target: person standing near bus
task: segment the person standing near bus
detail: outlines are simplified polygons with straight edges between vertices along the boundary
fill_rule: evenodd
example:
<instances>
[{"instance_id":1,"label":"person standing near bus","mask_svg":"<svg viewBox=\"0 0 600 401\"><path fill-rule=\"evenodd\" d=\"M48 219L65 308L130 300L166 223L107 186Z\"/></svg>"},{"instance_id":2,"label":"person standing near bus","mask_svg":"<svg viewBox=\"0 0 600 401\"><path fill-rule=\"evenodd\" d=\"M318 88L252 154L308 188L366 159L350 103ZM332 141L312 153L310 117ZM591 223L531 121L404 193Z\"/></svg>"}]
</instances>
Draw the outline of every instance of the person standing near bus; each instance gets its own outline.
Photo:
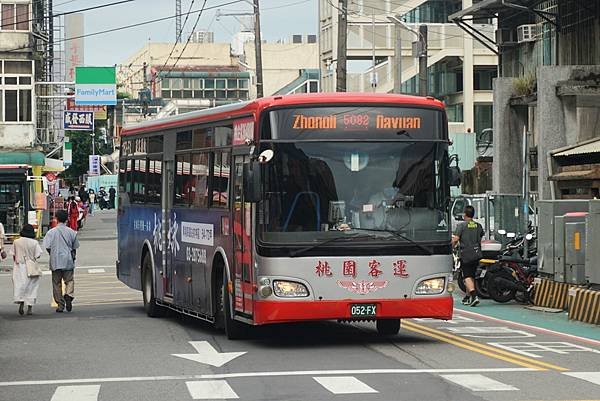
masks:
<instances>
[{"instance_id":1,"label":"person standing near bus","mask_svg":"<svg viewBox=\"0 0 600 401\"><path fill-rule=\"evenodd\" d=\"M89 209L89 213L92 217L94 211L96 196L95 192L92 188L91 190L90 188L88 196L89 200L89 206L88 204Z\"/></svg>"},{"instance_id":2,"label":"person standing near bus","mask_svg":"<svg viewBox=\"0 0 600 401\"><path fill-rule=\"evenodd\" d=\"M59 223L56 227L48 231L43 241L43 245L50 255L49 266L52 273L53 297L58 306L56 312L61 313L66 309L69 313L72 309L72 302L74 298L74 284L75 252L79 247L76 231L66 226L68 216L64 210L57 210L56 216ZM65 291L63 294L62 281L65 285Z\"/></svg>"},{"instance_id":3,"label":"person standing near bus","mask_svg":"<svg viewBox=\"0 0 600 401\"><path fill-rule=\"evenodd\" d=\"M112 185L109 189L109 202L108 209L111 209L115 208L116 190Z\"/></svg>"},{"instance_id":4,"label":"person standing near bus","mask_svg":"<svg viewBox=\"0 0 600 401\"><path fill-rule=\"evenodd\" d=\"M20 238L16 239L13 244L14 251L13 282L14 303L19 305L18 314L25 315L24 306L27 305L27 315L32 315L32 308L36 301L40 279L40 275L29 275L27 264L28 260L35 262L42 256L42 250L37 240L33 226L29 224L25 224L20 232Z\"/></svg>"},{"instance_id":5,"label":"person standing near bus","mask_svg":"<svg viewBox=\"0 0 600 401\"><path fill-rule=\"evenodd\" d=\"M461 302L465 305L476 306L480 301L476 294L474 276L482 256L481 247L481 240L484 234L481 224L473 220L475 213L475 208L469 205L464 208L463 221L458 224L452 238L452 245L460 244L460 252L461 268L467 293Z\"/></svg>"},{"instance_id":6,"label":"person standing near bus","mask_svg":"<svg viewBox=\"0 0 600 401\"><path fill-rule=\"evenodd\" d=\"M78 227L79 211L79 207L75 199L75 196L71 196L67 204L68 222L68 226L72 229L76 231L77 231Z\"/></svg>"}]
</instances>

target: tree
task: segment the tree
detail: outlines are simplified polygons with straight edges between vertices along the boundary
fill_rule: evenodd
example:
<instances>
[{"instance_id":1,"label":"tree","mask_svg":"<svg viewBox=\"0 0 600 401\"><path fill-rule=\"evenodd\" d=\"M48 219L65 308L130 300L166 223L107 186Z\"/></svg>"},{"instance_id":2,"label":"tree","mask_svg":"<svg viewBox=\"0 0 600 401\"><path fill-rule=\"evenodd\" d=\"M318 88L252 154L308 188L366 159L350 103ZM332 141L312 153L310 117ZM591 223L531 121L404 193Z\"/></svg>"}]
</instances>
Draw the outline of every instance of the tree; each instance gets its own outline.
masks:
<instances>
[{"instance_id":1,"label":"tree","mask_svg":"<svg viewBox=\"0 0 600 401\"><path fill-rule=\"evenodd\" d=\"M69 179L76 182L82 175L87 174L89 166L89 157L92 153L92 137L91 132L85 131L66 131L65 135L67 136L72 144L72 165L62 174L64 178ZM100 131L100 127L95 127L94 136L95 153L98 155L102 155L112 153L112 147L100 140L99 139L101 135Z\"/></svg>"}]
</instances>

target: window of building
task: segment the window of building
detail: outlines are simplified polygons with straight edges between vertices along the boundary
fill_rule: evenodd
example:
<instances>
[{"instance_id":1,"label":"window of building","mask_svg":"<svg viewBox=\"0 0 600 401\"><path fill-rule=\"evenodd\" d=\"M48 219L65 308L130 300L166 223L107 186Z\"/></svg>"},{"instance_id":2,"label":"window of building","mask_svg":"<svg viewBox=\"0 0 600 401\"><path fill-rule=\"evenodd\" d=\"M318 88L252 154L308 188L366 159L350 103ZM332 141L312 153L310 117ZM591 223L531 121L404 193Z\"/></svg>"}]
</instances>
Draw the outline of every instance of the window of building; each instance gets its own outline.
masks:
<instances>
[{"instance_id":1,"label":"window of building","mask_svg":"<svg viewBox=\"0 0 600 401\"><path fill-rule=\"evenodd\" d=\"M464 121L463 114L463 105L461 102L460 104L448 105L447 104L446 109L448 120L450 122L462 122Z\"/></svg>"},{"instance_id":2,"label":"window of building","mask_svg":"<svg viewBox=\"0 0 600 401\"><path fill-rule=\"evenodd\" d=\"M474 90L493 90L493 79L497 77L497 71L494 67L494 69L478 69L474 70Z\"/></svg>"},{"instance_id":3,"label":"window of building","mask_svg":"<svg viewBox=\"0 0 600 401\"><path fill-rule=\"evenodd\" d=\"M208 187L209 167L210 153L199 153L192 156L192 177L193 182L191 198L192 198L192 207L204 208L208 207Z\"/></svg>"},{"instance_id":4,"label":"window of building","mask_svg":"<svg viewBox=\"0 0 600 401\"><path fill-rule=\"evenodd\" d=\"M214 153L214 159L212 175L212 207L217 208L228 208L229 177L230 171L230 153L227 151L218 151Z\"/></svg>"},{"instance_id":5,"label":"window of building","mask_svg":"<svg viewBox=\"0 0 600 401\"><path fill-rule=\"evenodd\" d=\"M18 61L6 60L0 62L0 121L9 122L31 122L33 117L32 112L33 106L32 61Z\"/></svg>"},{"instance_id":6,"label":"window of building","mask_svg":"<svg viewBox=\"0 0 600 401\"><path fill-rule=\"evenodd\" d=\"M175 184L174 195L174 205L187 206L190 204L191 193L193 185L193 181L191 173L191 154L181 154L176 156Z\"/></svg>"},{"instance_id":7,"label":"window of building","mask_svg":"<svg viewBox=\"0 0 600 401\"><path fill-rule=\"evenodd\" d=\"M493 128L493 104L474 104L474 110L475 126L474 128L476 133L481 133L485 129L489 128Z\"/></svg>"},{"instance_id":8,"label":"window of building","mask_svg":"<svg viewBox=\"0 0 600 401\"><path fill-rule=\"evenodd\" d=\"M12 3L2 3L0 10L0 30L9 30L28 31L30 24L29 4L19 3L16 4Z\"/></svg>"}]
</instances>

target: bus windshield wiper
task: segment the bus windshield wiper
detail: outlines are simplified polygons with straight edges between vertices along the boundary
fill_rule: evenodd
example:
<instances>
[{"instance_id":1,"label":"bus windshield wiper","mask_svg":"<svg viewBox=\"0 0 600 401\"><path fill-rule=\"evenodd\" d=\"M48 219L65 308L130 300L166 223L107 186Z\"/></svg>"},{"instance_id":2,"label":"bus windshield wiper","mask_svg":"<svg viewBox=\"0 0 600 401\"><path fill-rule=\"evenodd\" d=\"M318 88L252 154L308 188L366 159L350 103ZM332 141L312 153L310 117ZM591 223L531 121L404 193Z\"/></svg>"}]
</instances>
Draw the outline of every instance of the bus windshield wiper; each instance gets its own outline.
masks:
<instances>
[{"instance_id":1,"label":"bus windshield wiper","mask_svg":"<svg viewBox=\"0 0 600 401\"><path fill-rule=\"evenodd\" d=\"M425 246L402 234L398 231L385 229L379 229L357 228L352 228L352 230L368 231L377 232L384 232L389 233L410 243L414 245L425 252L429 255L433 255L433 251Z\"/></svg>"},{"instance_id":2,"label":"bus windshield wiper","mask_svg":"<svg viewBox=\"0 0 600 401\"><path fill-rule=\"evenodd\" d=\"M289 257L295 257L300 255L310 250L335 242L339 240L346 239L367 238L371 238L375 235L369 235L355 233L351 235L340 236L327 239L322 241L318 243L312 244L303 248L289 252Z\"/></svg>"}]
</instances>

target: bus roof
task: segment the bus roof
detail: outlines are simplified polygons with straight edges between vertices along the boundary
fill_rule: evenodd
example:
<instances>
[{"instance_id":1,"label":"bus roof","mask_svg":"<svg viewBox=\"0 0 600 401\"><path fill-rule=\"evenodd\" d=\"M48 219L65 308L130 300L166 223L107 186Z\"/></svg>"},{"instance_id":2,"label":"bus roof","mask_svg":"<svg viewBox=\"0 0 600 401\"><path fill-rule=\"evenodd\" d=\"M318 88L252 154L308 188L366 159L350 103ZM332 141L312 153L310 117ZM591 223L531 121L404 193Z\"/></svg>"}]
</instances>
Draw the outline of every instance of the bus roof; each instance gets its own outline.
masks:
<instances>
[{"instance_id":1,"label":"bus roof","mask_svg":"<svg viewBox=\"0 0 600 401\"><path fill-rule=\"evenodd\" d=\"M407 95L368 93L351 93L335 92L333 93L316 93L273 96L206 109L144 122L125 127L120 135L125 136L148 133L160 130L170 129L249 115L254 115L267 108L275 106L289 106L313 104L320 105L342 104L346 103L355 104L394 104L408 106L418 106L444 108L444 103L432 97L423 97Z\"/></svg>"}]
</instances>

